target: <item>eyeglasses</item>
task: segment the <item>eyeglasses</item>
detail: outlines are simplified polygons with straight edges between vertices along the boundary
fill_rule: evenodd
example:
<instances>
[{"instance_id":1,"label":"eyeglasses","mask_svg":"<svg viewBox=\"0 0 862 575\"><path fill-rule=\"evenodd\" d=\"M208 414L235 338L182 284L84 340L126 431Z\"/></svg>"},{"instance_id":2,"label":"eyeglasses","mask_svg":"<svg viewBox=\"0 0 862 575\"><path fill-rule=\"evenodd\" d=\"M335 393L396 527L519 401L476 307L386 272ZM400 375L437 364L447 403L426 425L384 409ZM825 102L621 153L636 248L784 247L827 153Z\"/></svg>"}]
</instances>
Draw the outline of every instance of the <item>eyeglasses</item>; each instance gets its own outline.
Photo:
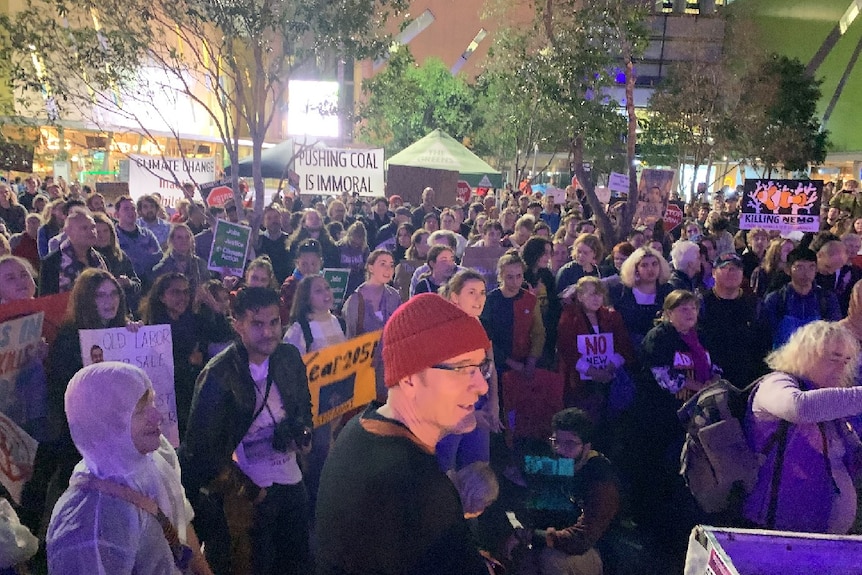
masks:
<instances>
[{"instance_id":1,"label":"eyeglasses","mask_svg":"<svg viewBox=\"0 0 862 575\"><path fill-rule=\"evenodd\" d=\"M477 365L470 365L454 366L443 364L438 364L430 366L433 369L437 369L454 372L472 377L476 374L477 370L485 380L489 380L492 374L492 361L487 358L484 361Z\"/></svg>"},{"instance_id":2,"label":"eyeglasses","mask_svg":"<svg viewBox=\"0 0 862 575\"><path fill-rule=\"evenodd\" d=\"M558 440L555 435L548 437L548 441L552 449L558 450L562 448L571 449L576 449L584 444L579 440Z\"/></svg>"}]
</instances>

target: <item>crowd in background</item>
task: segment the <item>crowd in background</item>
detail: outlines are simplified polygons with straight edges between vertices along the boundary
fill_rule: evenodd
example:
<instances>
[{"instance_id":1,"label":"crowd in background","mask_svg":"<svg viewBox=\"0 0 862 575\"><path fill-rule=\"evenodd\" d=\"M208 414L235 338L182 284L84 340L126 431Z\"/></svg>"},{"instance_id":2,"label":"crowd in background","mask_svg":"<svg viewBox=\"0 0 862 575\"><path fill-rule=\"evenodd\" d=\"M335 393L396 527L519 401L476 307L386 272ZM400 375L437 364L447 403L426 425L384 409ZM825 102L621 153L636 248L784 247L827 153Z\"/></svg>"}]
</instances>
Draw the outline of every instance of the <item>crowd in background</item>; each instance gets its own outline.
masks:
<instances>
[{"instance_id":1,"label":"crowd in background","mask_svg":"<svg viewBox=\"0 0 862 575\"><path fill-rule=\"evenodd\" d=\"M783 528L847 534L853 526L856 500L852 481L843 474L848 431L824 423L859 414L858 398L822 397L801 414L787 408L788 398L857 380L858 348L862 333L862 200L856 180L846 180L837 191L827 187L820 233L784 234L759 228L739 230L739 190L713 202L689 202L682 224L668 231L661 219L636 220L628 236L612 246L603 238L582 191L569 188L562 203L549 194L501 190L441 207L432 188L425 188L418 206L406 206L399 195L368 199L349 196L322 198L276 197L265 209L248 251L242 278L208 268L216 219L248 224L251 212L231 201L213 208L195 199L193 185L169 215L159 194L118 198L110 204L86 186L30 177L18 183L0 182L0 304L63 292L72 294L57 337L43 353L43 383L25 409L7 414L41 443L36 469L19 512L24 523L43 538L53 509L80 459L63 406L68 384L82 367L79 329L170 324L172 333L179 436L184 437L197 379L209 361L234 340L230 305L245 286L277 290L284 340L305 354L381 328L402 302L421 293L438 293L481 320L492 344L488 394L477 405L479 427L469 434L447 438L436 449L442 469L453 472L491 459L491 443L511 426L502 407L503 380L510 371L529 379L543 369L563 376L563 406L582 409L596 429L591 444L609 457L620 473L624 501L619 515L658 535L670 554L678 553L694 523L704 520L677 473L684 432L675 412L689 398L721 377L741 389L774 370L792 373L796 378L773 384L750 405L753 437L762 443L768 434L756 427L759 413L772 425L777 419L794 421L827 463L826 480L838 495L826 493L825 516L795 523L792 511L782 516ZM306 478L312 499L335 430L327 426L315 429ZM577 336L613 333L613 354L600 367L588 362ZM501 249L492 275L461 265L466 252L474 247ZM350 269L343 306L335 307L332 289L320 272L325 268ZM773 350L796 350L800 346L820 349L809 366L777 359ZM805 326L826 321L843 330L836 335L824 327L803 341L793 338ZM787 457L811 457L798 437L789 444ZM764 525L763 510L751 502L745 516L754 524ZM509 460L501 471L515 485L523 480ZM385 396L380 355L376 360L378 397Z\"/></svg>"}]
</instances>

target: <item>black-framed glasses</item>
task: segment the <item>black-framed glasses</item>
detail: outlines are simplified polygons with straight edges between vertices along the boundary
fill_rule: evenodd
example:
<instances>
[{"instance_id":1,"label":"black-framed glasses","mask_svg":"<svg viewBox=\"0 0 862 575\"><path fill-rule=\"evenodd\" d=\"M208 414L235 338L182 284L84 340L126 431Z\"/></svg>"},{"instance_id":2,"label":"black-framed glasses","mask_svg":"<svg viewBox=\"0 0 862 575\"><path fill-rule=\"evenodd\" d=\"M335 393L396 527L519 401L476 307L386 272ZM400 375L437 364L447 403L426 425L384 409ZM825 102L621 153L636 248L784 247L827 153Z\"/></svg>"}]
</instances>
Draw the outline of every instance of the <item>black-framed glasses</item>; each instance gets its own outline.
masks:
<instances>
[{"instance_id":1,"label":"black-framed glasses","mask_svg":"<svg viewBox=\"0 0 862 575\"><path fill-rule=\"evenodd\" d=\"M485 380L489 380L492 374L493 364L489 358L487 358L478 365L467 365L455 366L443 364L438 364L430 366L433 369L437 369L454 372L472 377L476 373L477 369Z\"/></svg>"}]
</instances>

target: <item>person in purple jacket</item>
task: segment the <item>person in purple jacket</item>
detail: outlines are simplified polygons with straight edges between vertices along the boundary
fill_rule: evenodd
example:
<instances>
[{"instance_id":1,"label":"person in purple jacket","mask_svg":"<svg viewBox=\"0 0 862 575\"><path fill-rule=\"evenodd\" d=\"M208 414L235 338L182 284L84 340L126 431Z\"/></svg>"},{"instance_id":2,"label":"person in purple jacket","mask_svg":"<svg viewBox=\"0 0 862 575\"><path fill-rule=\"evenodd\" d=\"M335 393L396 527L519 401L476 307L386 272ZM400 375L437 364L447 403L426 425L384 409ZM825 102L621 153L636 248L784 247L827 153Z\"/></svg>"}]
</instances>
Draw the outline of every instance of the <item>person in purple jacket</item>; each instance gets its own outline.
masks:
<instances>
[{"instance_id":1,"label":"person in purple jacket","mask_svg":"<svg viewBox=\"0 0 862 575\"><path fill-rule=\"evenodd\" d=\"M859 438L848 426L847 418L862 413L862 387L853 386L860 354L859 343L847 328L837 323L816 320L801 327L793 333L787 343L767 356L767 365L774 371L760 380L750 397L745 419L746 436L753 450L765 456L756 485L743 504L743 516L754 524L771 529L820 533L846 534L853 525L857 509L857 496L852 477L862 449Z\"/></svg>"}]
</instances>

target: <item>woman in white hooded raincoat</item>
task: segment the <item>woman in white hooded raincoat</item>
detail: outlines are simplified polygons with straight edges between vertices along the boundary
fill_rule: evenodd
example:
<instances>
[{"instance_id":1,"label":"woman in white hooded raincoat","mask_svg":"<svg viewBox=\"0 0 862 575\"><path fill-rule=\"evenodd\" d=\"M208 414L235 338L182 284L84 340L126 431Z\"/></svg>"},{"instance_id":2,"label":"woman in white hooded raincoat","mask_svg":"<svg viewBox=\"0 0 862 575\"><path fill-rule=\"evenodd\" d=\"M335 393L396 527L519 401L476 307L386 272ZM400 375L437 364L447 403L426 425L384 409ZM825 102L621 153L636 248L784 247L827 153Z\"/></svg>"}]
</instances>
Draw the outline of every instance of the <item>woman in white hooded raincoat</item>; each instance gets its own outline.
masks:
<instances>
[{"instance_id":1,"label":"woman in white hooded raincoat","mask_svg":"<svg viewBox=\"0 0 862 575\"><path fill-rule=\"evenodd\" d=\"M92 574L97 575L171 575L183 572L178 568L162 527L153 515L127 500L91 486L98 481L126 487L154 502L176 528L181 542L192 547L192 556L187 573L211 573L200 552L198 542L190 523L193 515L180 483L180 472L175 452L160 432L161 415L155 406L151 382L143 371L128 364L117 362L102 362L82 368L70 381L65 394L65 408L73 441L84 458L75 469L69 487L54 507L46 539L50 575Z\"/></svg>"}]
</instances>

